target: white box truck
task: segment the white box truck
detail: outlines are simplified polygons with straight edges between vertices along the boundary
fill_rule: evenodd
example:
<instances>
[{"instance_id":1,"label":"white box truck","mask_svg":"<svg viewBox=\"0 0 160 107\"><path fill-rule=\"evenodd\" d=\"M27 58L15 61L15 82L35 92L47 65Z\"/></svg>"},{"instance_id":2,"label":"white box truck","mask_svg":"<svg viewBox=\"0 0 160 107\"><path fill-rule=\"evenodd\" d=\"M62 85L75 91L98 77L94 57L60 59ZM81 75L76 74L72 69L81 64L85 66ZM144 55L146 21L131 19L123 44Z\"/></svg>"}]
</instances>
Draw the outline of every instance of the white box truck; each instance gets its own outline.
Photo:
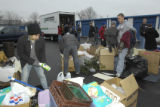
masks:
<instances>
[{"instance_id":1,"label":"white box truck","mask_svg":"<svg viewBox=\"0 0 160 107\"><path fill-rule=\"evenodd\" d=\"M52 40L55 39L57 39L58 35L58 26L63 25L61 24L66 25L64 24L72 25L70 24L75 25L75 13L73 12L63 12L59 11L57 12L51 13L43 15L40 16L40 25L41 29L44 34L44 36L47 40L48 38Z\"/></svg>"}]
</instances>

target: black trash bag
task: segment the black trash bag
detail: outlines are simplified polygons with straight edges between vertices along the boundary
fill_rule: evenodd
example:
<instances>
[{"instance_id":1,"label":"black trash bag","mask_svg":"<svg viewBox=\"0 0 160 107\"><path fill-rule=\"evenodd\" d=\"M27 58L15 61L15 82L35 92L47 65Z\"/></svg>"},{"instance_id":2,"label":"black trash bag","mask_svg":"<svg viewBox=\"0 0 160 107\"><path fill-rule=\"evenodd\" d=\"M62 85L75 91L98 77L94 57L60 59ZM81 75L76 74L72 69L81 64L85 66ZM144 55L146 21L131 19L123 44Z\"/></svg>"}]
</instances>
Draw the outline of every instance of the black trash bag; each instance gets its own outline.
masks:
<instances>
[{"instance_id":1,"label":"black trash bag","mask_svg":"<svg viewBox=\"0 0 160 107\"><path fill-rule=\"evenodd\" d=\"M15 56L15 43L13 42L4 42L3 45L3 49L5 53L8 58Z\"/></svg>"},{"instance_id":2,"label":"black trash bag","mask_svg":"<svg viewBox=\"0 0 160 107\"><path fill-rule=\"evenodd\" d=\"M133 75L138 79L142 79L146 77L148 72L148 64L147 60L144 59L140 56L136 56L134 57L130 57L132 58L128 57L126 59L126 64L125 62L126 68L125 66L124 72L123 72L121 77L123 78L127 77L131 74L135 74Z\"/></svg>"}]
</instances>

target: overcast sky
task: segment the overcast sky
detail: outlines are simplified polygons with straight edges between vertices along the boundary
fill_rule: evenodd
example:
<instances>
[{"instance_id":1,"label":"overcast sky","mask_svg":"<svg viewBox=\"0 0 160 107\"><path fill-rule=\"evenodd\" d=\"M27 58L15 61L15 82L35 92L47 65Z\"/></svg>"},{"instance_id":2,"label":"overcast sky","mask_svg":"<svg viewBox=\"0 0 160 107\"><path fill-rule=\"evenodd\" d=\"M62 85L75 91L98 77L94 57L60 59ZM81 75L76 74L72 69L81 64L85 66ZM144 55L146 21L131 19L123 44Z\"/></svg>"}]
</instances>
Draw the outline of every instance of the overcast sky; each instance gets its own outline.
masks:
<instances>
[{"instance_id":1,"label":"overcast sky","mask_svg":"<svg viewBox=\"0 0 160 107\"><path fill-rule=\"evenodd\" d=\"M92 6L95 11L101 16L105 17L110 16L108 17L115 16L122 11L126 16L133 15L138 15L151 14L155 14L160 13L160 0L0 0L0 11L12 11L27 19L32 12L36 12L40 14L40 15L57 11L67 11L76 12L86 8Z\"/></svg>"}]
</instances>

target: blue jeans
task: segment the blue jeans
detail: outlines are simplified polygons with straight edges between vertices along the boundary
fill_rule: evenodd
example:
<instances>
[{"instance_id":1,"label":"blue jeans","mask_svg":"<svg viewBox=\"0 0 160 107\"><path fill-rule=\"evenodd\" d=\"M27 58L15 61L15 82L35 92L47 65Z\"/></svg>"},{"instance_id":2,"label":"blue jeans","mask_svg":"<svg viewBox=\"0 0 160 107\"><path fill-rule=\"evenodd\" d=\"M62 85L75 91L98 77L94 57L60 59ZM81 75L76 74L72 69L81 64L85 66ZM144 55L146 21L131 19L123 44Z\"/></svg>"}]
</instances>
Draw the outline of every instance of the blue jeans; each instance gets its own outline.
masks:
<instances>
[{"instance_id":1,"label":"blue jeans","mask_svg":"<svg viewBox=\"0 0 160 107\"><path fill-rule=\"evenodd\" d=\"M22 81L28 83L28 80L31 69L32 69L33 67L36 72L40 80L41 84L44 89L48 89L47 81L44 73L44 70L40 67L27 64L23 67L23 68L21 76L22 76Z\"/></svg>"},{"instance_id":2,"label":"blue jeans","mask_svg":"<svg viewBox=\"0 0 160 107\"><path fill-rule=\"evenodd\" d=\"M80 33L77 33L77 37L79 42L80 42Z\"/></svg>"},{"instance_id":3,"label":"blue jeans","mask_svg":"<svg viewBox=\"0 0 160 107\"><path fill-rule=\"evenodd\" d=\"M76 72L79 73L80 73L80 66L79 62L78 53L77 46L71 46L64 49L64 73L66 74L68 71L68 65L70 53L72 55L74 63L75 69Z\"/></svg>"},{"instance_id":4,"label":"blue jeans","mask_svg":"<svg viewBox=\"0 0 160 107\"><path fill-rule=\"evenodd\" d=\"M115 71L119 74L121 75L123 72L124 68L124 64L125 58L128 52L128 48L124 48L124 50L123 48L121 53L119 53L118 57L115 57Z\"/></svg>"},{"instance_id":5,"label":"blue jeans","mask_svg":"<svg viewBox=\"0 0 160 107\"><path fill-rule=\"evenodd\" d=\"M58 40L59 42L62 38L62 35L58 35Z\"/></svg>"},{"instance_id":6,"label":"blue jeans","mask_svg":"<svg viewBox=\"0 0 160 107\"><path fill-rule=\"evenodd\" d=\"M145 38L142 36L140 36L140 49L145 49Z\"/></svg>"}]
</instances>

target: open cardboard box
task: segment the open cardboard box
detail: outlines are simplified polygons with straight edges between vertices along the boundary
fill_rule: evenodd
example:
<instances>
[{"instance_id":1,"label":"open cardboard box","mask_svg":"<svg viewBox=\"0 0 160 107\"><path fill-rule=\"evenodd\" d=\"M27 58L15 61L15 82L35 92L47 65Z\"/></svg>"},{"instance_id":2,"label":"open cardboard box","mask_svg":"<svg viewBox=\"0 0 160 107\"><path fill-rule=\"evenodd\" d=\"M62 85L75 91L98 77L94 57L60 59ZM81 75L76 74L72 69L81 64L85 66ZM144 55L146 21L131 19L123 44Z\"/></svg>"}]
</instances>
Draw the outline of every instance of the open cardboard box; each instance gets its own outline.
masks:
<instances>
[{"instance_id":1,"label":"open cardboard box","mask_svg":"<svg viewBox=\"0 0 160 107\"><path fill-rule=\"evenodd\" d=\"M120 97L120 101L127 107L136 107L138 95L138 91L139 87L137 83L133 74L124 79L117 78L117 77L103 82L101 85L112 91L114 93ZM118 86L122 87L125 93L124 94L120 92L111 86L113 84L114 84Z\"/></svg>"}]
</instances>

